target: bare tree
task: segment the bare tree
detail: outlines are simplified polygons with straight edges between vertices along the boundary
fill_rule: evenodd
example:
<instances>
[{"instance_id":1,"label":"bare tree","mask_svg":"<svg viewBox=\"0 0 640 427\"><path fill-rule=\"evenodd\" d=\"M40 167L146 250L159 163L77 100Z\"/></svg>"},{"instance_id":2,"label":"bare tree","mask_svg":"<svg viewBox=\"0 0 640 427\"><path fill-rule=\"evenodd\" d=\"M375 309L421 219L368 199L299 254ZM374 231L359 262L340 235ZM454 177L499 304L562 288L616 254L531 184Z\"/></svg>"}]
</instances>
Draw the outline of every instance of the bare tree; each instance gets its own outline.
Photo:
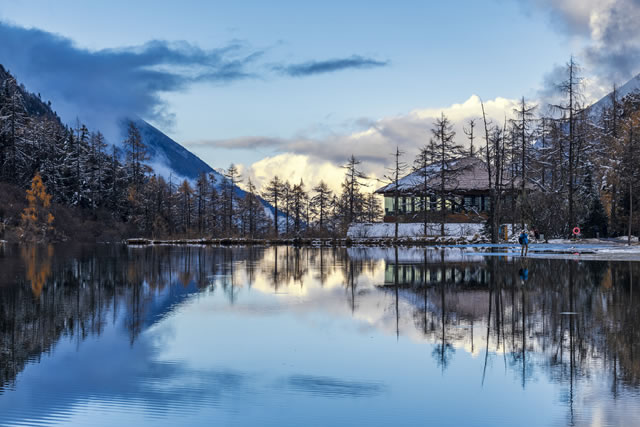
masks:
<instances>
[{"instance_id":1,"label":"bare tree","mask_svg":"<svg viewBox=\"0 0 640 427\"><path fill-rule=\"evenodd\" d=\"M469 154L472 158L475 154L474 149L474 140L475 138L474 133L474 129L476 125L476 119L472 119L474 118L468 120L468 128L464 127L463 126L463 131L468 138L470 143L469 152Z\"/></svg>"},{"instance_id":2,"label":"bare tree","mask_svg":"<svg viewBox=\"0 0 640 427\"><path fill-rule=\"evenodd\" d=\"M527 104L523 96L518 106L513 111L517 118L511 121L518 136L520 141L520 155L521 159L519 206L521 226L524 230L525 222L524 213L527 202L527 196L526 192L527 186L527 174L528 166L531 161L531 141L534 131L534 112L538 106Z\"/></svg>"},{"instance_id":3,"label":"bare tree","mask_svg":"<svg viewBox=\"0 0 640 427\"><path fill-rule=\"evenodd\" d=\"M384 177L392 183L394 191L394 215L395 229L394 233L395 239L398 239L400 214L399 202L400 182L400 177L403 175L407 168L406 164L400 160L401 157L404 153L399 150L398 146L395 153L393 154L394 158L394 168L389 169L390 175Z\"/></svg>"},{"instance_id":4,"label":"bare tree","mask_svg":"<svg viewBox=\"0 0 640 427\"><path fill-rule=\"evenodd\" d=\"M581 112L580 103L582 96L582 86L583 78L579 76L580 68L571 56L569 63L566 64L566 68L567 78L558 85L559 90L566 96L566 103L562 104L554 105L554 107L563 113L562 121L568 124L568 212L568 228L574 227L575 223L574 193L575 189L576 149L576 120L579 113Z\"/></svg>"}]
</instances>

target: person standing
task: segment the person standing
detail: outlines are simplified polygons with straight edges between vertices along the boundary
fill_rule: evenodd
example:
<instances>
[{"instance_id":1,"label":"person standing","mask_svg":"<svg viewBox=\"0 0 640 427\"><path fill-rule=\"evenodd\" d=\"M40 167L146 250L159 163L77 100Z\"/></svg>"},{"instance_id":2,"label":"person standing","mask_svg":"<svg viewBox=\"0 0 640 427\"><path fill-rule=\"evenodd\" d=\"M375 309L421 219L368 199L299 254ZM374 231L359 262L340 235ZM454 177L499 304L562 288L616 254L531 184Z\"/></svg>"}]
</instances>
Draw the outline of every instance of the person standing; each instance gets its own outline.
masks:
<instances>
[{"instance_id":1,"label":"person standing","mask_svg":"<svg viewBox=\"0 0 640 427\"><path fill-rule=\"evenodd\" d=\"M528 233L523 229L520 235L519 236L519 242L521 245L521 256L527 256L528 252L528 244L529 240Z\"/></svg>"}]
</instances>

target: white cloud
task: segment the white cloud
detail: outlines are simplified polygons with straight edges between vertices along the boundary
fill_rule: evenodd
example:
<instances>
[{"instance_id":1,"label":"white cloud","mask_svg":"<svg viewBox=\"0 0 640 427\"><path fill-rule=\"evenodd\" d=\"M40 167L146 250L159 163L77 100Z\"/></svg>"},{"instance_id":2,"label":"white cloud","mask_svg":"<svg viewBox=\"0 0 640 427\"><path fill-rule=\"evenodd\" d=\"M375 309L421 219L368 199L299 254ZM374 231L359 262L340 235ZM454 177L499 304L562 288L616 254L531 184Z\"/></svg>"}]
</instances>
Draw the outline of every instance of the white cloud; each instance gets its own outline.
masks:
<instances>
[{"instance_id":1,"label":"white cloud","mask_svg":"<svg viewBox=\"0 0 640 427\"><path fill-rule=\"evenodd\" d=\"M308 190L323 180L335 191L340 191L340 185L344 179L344 171L341 167L352 154L362 162L361 167L364 172L371 177L369 190L373 190L381 186L384 175L389 173L385 168L392 164L394 151L397 145L404 154L403 161L410 165L422 146L429 141L434 120L443 113L453 122L458 143L468 146L468 141L462 129L470 118L480 118L482 113L480 97L473 95L463 102L442 108L416 109L407 114L384 118L366 122L361 130L348 134L331 135L323 139L312 139L304 136L288 139L276 139L265 137L253 137L239 138L234 141L268 141L280 153L265 158L245 167L244 177L250 176L259 189L275 175L292 183L298 183L302 178ZM505 119L511 118L518 101L499 97L485 102L485 109L488 118L495 124L502 125ZM478 119L476 130L476 150L483 142L482 123ZM236 147L228 141L214 141L211 145L231 148ZM246 143L240 143L237 148L247 149Z\"/></svg>"},{"instance_id":2,"label":"white cloud","mask_svg":"<svg viewBox=\"0 0 640 427\"><path fill-rule=\"evenodd\" d=\"M302 179L308 192L323 180L334 192L341 192L341 183L343 182L345 170L338 165L304 154L284 153L262 159L245 168L245 176L249 176L260 190L276 175L282 180L288 181L293 184L298 184ZM374 180L370 180L369 192L377 188L377 184Z\"/></svg>"}]
</instances>

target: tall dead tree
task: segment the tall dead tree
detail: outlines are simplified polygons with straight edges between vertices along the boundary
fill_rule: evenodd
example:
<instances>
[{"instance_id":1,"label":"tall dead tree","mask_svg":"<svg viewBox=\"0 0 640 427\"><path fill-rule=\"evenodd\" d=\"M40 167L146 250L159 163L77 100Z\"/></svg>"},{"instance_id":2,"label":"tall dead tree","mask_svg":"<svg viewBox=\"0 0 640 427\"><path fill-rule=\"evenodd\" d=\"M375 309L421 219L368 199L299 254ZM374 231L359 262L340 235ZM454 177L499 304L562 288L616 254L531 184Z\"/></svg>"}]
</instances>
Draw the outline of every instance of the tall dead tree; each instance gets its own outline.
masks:
<instances>
[{"instance_id":1,"label":"tall dead tree","mask_svg":"<svg viewBox=\"0 0 640 427\"><path fill-rule=\"evenodd\" d=\"M558 85L558 89L566 96L566 103L553 106L563 113L563 121L567 124L568 128L567 143L568 141L568 164L567 168L568 176L567 180L568 188L568 229L570 229L576 224L575 219L575 203L574 196L576 180L576 121L577 115L581 112L579 107L582 95L581 88L583 79L579 76L580 68L571 56L570 62L566 64L567 78Z\"/></svg>"},{"instance_id":2,"label":"tall dead tree","mask_svg":"<svg viewBox=\"0 0 640 427\"><path fill-rule=\"evenodd\" d=\"M516 117L512 122L520 143L520 163L521 161L520 180L519 209L521 226L524 230L525 222L525 216L524 212L527 204L527 196L526 192L527 182L527 174L528 166L531 161L530 149L534 126L534 113L537 107L536 105L531 105L525 102L525 98L523 96L518 106L513 111Z\"/></svg>"},{"instance_id":3,"label":"tall dead tree","mask_svg":"<svg viewBox=\"0 0 640 427\"><path fill-rule=\"evenodd\" d=\"M463 127L463 131L468 138L470 143L469 152L469 154L472 158L475 154L474 149L474 140L475 138L474 133L474 129L476 125L476 119L469 119L467 123L468 123L468 129L467 127Z\"/></svg>"},{"instance_id":4,"label":"tall dead tree","mask_svg":"<svg viewBox=\"0 0 640 427\"><path fill-rule=\"evenodd\" d=\"M404 153L399 150L398 146L394 154L394 167L390 171L390 175L385 177L392 183L394 190L394 211L395 231L394 233L395 239L398 239L399 231L399 217L400 211L399 206L400 178L404 173L407 168L406 164L400 160L401 157Z\"/></svg>"},{"instance_id":5,"label":"tall dead tree","mask_svg":"<svg viewBox=\"0 0 640 427\"><path fill-rule=\"evenodd\" d=\"M481 100L482 115L485 137L485 158L488 175L488 184L490 191L490 204L489 215L490 235L492 243L497 243L498 239L498 225L499 219L496 214L496 193L492 183L493 174L492 176L492 152L490 130L491 123L487 118L483 101Z\"/></svg>"}]
</instances>

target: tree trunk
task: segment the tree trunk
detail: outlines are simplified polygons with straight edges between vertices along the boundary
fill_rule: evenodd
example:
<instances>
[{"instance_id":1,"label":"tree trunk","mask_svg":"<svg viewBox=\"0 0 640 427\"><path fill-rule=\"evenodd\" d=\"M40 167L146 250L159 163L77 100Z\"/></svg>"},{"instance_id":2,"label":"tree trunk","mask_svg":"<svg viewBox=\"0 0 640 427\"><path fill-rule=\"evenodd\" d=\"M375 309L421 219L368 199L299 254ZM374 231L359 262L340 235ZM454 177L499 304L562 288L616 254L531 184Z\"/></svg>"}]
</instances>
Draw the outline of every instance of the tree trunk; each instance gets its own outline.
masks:
<instances>
[{"instance_id":1,"label":"tree trunk","mask_svg":"<svg viewBox=\"0 0 640 427\"><path fill-rule=\"evenodd\" d=\"M632 183L630 180L629 185L629 210L628 231L628 245L631 245L632 227L633 204L632 193Z\"/></svg>"}]
</instances>

